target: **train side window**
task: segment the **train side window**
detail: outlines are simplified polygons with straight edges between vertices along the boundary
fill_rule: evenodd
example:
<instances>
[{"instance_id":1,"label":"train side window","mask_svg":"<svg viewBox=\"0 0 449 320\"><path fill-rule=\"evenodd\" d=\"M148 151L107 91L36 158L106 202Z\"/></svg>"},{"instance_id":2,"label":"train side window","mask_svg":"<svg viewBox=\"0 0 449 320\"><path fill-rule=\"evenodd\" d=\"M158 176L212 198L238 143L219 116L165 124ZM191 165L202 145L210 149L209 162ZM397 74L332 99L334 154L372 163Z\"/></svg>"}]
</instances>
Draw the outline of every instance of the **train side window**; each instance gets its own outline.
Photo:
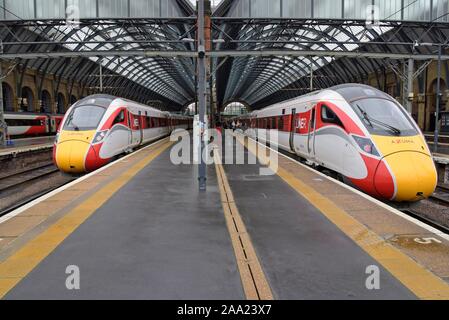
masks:
<instances>
[{"instance_id":1,"label":"train side window","mask_svg":"<svg viewBox=\"0 0 449 320\"><path fill-rule=\"evenodd\" d=\"M43 126L44 124L41 120L23 119L6 119L5 121L7 125L8 126L12 127L25 126Z\"/></svg>"},{"instance_id":2,"label":"train side window","mask_svg":"<svg viewBox=\"0 0 449 320\"><path fill-rule=\"evenodd\" d=\"M284 121L283 116L279 116L281 117L278 117L278 127L281 132L284 128Z\"/></svg>"},{"instance_id":3,"label":"train side window","mask_svg":"<svg viewBox=\"0 0 449 320\"><path fill-rule=\"evenodd\" d=\"M326 105L322 105L321 108L321 118L322 122L327 123L332 123L337 125L343 127L343 125L341 121L335 113L328 107Z\"/></svg>"},{"instance_id":4,"label":"train side window","mask_svg":"<svg viewBox=\"0 0 449 320\"><path fill-rule=\"evenodd\" d=\"M123 109L116 117L114 120L112 125L119 124L119 123L123 123L125 120L125 114Z\"/></svg>"}]
</instances>

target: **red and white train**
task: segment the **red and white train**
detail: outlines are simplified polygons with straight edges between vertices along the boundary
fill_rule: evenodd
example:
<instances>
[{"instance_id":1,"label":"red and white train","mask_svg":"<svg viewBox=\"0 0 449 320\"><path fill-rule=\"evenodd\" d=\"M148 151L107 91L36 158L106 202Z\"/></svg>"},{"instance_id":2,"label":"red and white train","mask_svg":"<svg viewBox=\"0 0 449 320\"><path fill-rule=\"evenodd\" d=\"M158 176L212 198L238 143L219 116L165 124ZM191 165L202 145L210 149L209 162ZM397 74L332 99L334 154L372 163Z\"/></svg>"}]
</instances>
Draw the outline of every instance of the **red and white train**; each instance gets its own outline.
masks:
<instances>
[{"instance_id":1,"label":"red and white train","mask_svg":"<svg viewBox=\"0 0 449 320\"><path fill-rule=\"evenodd\" d=\"M298 155L314 166L324 167L338 174L344 181L377 198L394 201L416 201L430 196L435 190L437 183L437 172L429 149L422 133L413 119L397 101L387 94L369 86L357 84L345 84L282 102L238 118L247 127L246 134L263 141L277 144L279 148ZM273 141L273 131L277 131L278 141Z\"/></svg>"},{"instance_id":2,"label":"red and white train","mask_svg":"<svg viewBox=\"0 0 449 320\"><path fill-rule=\"evenodd\" d=\"M54 162L60 170L69 173L81 173L93 171L103 166L121 154L131 152L134 148L168 135L175 129L192 129L192 119L186 116L170 114L148 106L124 99L107 95L93 95L80 100L70 107L63 120L59 131L56 137L53 152Z\"/></svg>"},{"instance_id":3,"label":"red and white train","mask_svg":"<svg viewBox=\"0 0 449 320\"><path fill-rule=\"evenodd\" d=\"M10 112L4 114L5 121L7 125L8 133L9 136L13 137L24 136L22 137L35 136L39 136L53 134L55 135L64 116L65 115L57 115L37 113L8 113Z\"/></svg>"}]
</instances>

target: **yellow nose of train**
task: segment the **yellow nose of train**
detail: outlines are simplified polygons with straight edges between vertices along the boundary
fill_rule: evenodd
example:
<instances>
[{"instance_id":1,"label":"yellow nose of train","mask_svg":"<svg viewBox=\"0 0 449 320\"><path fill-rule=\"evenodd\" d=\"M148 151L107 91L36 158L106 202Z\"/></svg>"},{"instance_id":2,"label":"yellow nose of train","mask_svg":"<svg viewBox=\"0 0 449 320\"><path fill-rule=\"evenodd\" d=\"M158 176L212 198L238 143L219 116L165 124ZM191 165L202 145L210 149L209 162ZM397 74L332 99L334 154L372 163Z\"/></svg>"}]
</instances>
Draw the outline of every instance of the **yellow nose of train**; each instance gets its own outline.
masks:
<instances>
[{"instance_id":1,"label":"yellow nose of train","mask_svg":"<svg viewBox=\"0 0 449 320\"><path fill-rule=\"evenodd\" d=\"M56 149L55 154L55 163L60 170L67 173L82 173L86 171L86 158L88 154L95 131L70 132L66 131L62 131L55 146Z\"/></svg>"},{"instance_id":2,"label":"yellow nose of train","mask_svg":"<svg viewBox=\"0 0 449 320\"><path fill-rule=\"evenodd\" d=\"M435 190L437 183L437 174L434 162L422 136L404 137L386 137L374 136L373 139L384 156L383 161L391 175L391 181L393 184L393 196L391 200L398 201L417 201L430 196ZM376 176L375 183L377 189L381 185L385 188L387 179L384 174L381 180Z\"/></svg>"}]
</instances>

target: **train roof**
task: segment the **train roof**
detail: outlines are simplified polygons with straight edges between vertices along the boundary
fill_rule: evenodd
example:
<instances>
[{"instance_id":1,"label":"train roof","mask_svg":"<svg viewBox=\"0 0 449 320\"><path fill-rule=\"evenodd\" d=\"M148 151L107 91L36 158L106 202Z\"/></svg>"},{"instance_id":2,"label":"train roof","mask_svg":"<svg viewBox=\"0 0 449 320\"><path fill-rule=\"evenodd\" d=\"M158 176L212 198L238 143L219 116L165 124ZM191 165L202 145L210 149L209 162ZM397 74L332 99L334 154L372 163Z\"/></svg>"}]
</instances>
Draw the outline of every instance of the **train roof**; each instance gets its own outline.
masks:
<instances>
[{"instance_id":1,"label":"train roof","mask_svg":"<svg viewBox=\"0 0 449 320\"><path fill-rule=\"evenodd\" d=\"M289 108L292 102L299 103L314 100L318 100L322 98L344 100L350 103L354 101L366 98L379 98L394 101L394 98L387 94L377 89L365 84L347 83L311 92L307 94L283 101L277 103L262 109L255 110L250 114L255 115L260 113L264 113L273 109L282 108Z\"/></svg>"},{"instance_id":2,"label":"train roof","mask_svg":"<svg viewBox=\"0 0 449 320\"><path fill-rule=\"evenodd\" d=\"M105 94L94 94L96 95L91 95L84 98L76 102L73 106L75 106L87 104L99 106L107 108L111 105L112 102L118 98L114 96Z\"/></svg>"},{"instance_id":3,"label":"train roof","mask_svg":"<svg viewBox=\"0 0 449 320\"><path fill-rule=\"evenodd\" d=\"M177 114L171 114L170 112L162 110L146 105L135 102L131 100L106 94L94 94L96 95L91 95L84 98L78 101L73 105L74 107L82 105L94 105L106 108L112 107L116 105L119 105L125 102L131 107L138 107L136 106L144 107L154 112L175 118L180 119L188 119L189 117L185 115Z\"/></svg>"},{"instance_id":4,"label":"train roof","mask_svg":"<svg viewBox=\"0 0 449 320\"><path fill-rule=\"evenodd\" d=\"M328 89L335 91L340 94L343 98L349 102L366 98L379 98L391 100L395 100L391 96L373 87L367 85L361 84L350 83L348 84L344 84L335 86Z\"/></svg>"}]
</instances>

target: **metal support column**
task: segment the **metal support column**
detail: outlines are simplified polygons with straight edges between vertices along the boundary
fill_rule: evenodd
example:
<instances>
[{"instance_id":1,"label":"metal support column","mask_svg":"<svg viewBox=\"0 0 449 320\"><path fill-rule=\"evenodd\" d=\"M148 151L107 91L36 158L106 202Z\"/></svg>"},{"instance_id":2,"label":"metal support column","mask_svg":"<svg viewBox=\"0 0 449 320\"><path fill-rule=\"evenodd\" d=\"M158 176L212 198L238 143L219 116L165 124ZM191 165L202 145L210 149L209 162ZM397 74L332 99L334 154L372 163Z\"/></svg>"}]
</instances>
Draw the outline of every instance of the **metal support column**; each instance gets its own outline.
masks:
<instances>
[{"instance_id":1,"label":"metal support column","mask_svg":"<svg viewBox=\"0 0 449 320\"><path fill-rule=\"evenodd\" d=\"M4 119L4 109L3 88L3 72L1 62L0 63L0 146L5 146L6 144L6 133L7 135L6 129L7 131L6 123Z\"/></svg>"},{"instance_id":2,"label":"metal support column","mask_svg":"<svg viewBox=\"0 0 449 320\"><path fill-rule=\"evenodd\" d=\"M439 123L440 101L440 91L441 69L441 44L439 44L438 47L438 54L437 75L437 80L436 97L436 101L435 122L434 143L434 152L438 152L439 127Z\"/></svg>"},{"instance_id":3,"label":"metal support column","mask_svg":"<svg viewBox=\"0 0 449 320\"><path fill-rule=\"evenodd\" d=\"M206 164L203 158L203 152L205 148L204 140L205 124L206 98L206 84L207 80L206 77L205 34L205 0L198 0L198 6L197 4L198 12L198 59L198 103L199 111L200 133L199 153L198 178L200 191L206 191Z\"/></svg>"},{"instance_id":4,"label":"metal support column","mask_svg":"<svg viewBox=\"0 0 449 320\"><path fill-rule=\"evenodd\" d=\"M99 76L100 80L99 78L100 84L100 93L103 93L103 70L102 61L100 58L99 65Z\"/></svg>"},{"instance_id":5,"label":"metal support column","mask_svg":"<svg viewBox=\"0 0 449 320\"><path fill-rule=\"evenodd\" d=\"M406 102L406 108L409 114L412 114L412 98L413 90L414 70L414 59L410 58L409 60L408 58L407 75L407 89L405 93L407 95L405 96Z\"/></svg>"},{"instance_id":6,"label":"metal support column","mask_svg":"<svg viewBox=\"0 0 449 320\"><path fill-rule=\"evenodd\" d=\"M311 92L315 91L312 89L314 88L313 83L313 63L311 59L310 66L310 92Z\"/></svg>"}]
</instances>

